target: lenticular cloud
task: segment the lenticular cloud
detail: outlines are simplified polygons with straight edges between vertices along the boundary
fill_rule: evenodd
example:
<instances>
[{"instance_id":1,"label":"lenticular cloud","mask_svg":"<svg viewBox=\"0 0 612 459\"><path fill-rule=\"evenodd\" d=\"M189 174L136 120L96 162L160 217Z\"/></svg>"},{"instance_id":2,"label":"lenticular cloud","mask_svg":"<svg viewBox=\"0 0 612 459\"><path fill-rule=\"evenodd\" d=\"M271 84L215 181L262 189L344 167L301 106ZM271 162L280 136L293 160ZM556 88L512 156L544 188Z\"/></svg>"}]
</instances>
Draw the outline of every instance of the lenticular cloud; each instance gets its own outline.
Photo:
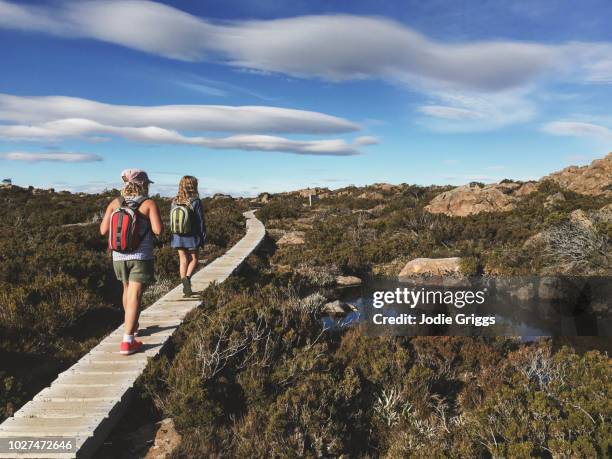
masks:
<instances>
[{"instance_id":1,"label":"lenticular cloud","mask_svg":"<svg viewBox=\"0 0 612 459\"><path fill-rule=\"evenodd\" d=\"M132 141L153 144L189 145L215 149L282 152L305 155L320 155L345 156L360 154L359 147L378 143L374 137L359 137L350 143L342 139L329 139L297 140L268 134L274 132L306 134L339 133L358 130L359 126L347 120L317 112L271 107L248 106L240 107L209 105L132 106L106 104L85 99L66 97L21 97L0 93L0 122L0 139L24 141L61 140L75 138L98 141L113 137L121 137ZM182 134L181 130L192 132L236 132L240 134L221 137Z\"/></svg>"},{"instance_id":2,"label":"lenticular cloud","mask_svg":"<svg viewBox=\"0 0 612 459\"><path fill-rule=\"evenodd\" d=\"M102 161L104 159L98 155L89 153L65 152L38 152L16 151L13 151L0 154L1 159L12 161L35 162L65 162L69 163L92 162Z\"/></svg>"},{"instance_id":3,"label":"lenticular cloud","mask_svg":"<svg viewBox=\"0 0 612 459\"><path fill-rule=\"evenodd\" d=\"M450 87L484 91L499 91L526 85L547 73L551 76L578 71L589 81L609 81L611 69L609 58L612 45L608 43L565 43L555 44L499 40L450 43L433 40L402 24L385 18L350 15L314 15L255 21L214 22L163 4L145 0L69 1L60 2L51 7L26 5L0 0L0 27L40 32L67 38L90 38L173 59L188 61L215 61L234 66L301 77L315 77L335 81L365 78L378 78L425 87Z\"/></svg>"},{"instance_id":4,"label":"lenticular cloud","mask_svg":"<svg viewBox=\"0 0 612 459\"><path fill-rule=\"evenodd\" d=\"M170 129L183 129L203 132L280 133L313 134L324 134L350 132L358 130L359 126L345 119L318 112L267 106L182 105L146 106L114 105L81 98L57 96L33 97L23 97L0 93L0 120L21 123L39 123L71 118L87 119L114 126L132 126L136 127L155 126Z\"/></svg>"}]
</instances>

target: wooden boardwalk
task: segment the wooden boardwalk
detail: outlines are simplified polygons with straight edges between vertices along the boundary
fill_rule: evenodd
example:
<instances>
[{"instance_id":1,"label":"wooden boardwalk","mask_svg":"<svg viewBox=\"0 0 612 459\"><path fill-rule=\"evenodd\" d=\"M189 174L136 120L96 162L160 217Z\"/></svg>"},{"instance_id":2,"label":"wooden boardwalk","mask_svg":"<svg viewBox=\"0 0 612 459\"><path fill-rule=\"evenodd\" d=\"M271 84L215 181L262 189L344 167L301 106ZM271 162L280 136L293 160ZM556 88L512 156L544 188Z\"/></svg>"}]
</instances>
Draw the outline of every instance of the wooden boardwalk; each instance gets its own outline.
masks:
<instances>
[{"instance_id":1,"label":"wooden boardwalk","mask_svg":"<svg viewBox=\"0 0 612 459\"><path fill-rule=\"evenodd\" d=\"M180 284L141 313L139 338L144 344L144 351L130 356L118 354L119 344L123 334L123 326L119 327L70 368L59 375L51 385L40 392L10 418L0 425L0 444L5 449L9 439L46 439L51 440L76 439L76 446L72 452L60 451L43 453L34 451L28 453L0 452L0 457L70 458L75 457L90 457L106 438L128 405L134 383L146 366L149 359L157 355L168 339L180 325L187 314L201 303L199 296L184 298ZM233 273L241 264L261 243L265 235L264 225L250 211L245 213L247 230L246 235L227 252L196 273L192 278L193 292L200 292L214 282L220 283Z\"/></svg>"}]
</instances>

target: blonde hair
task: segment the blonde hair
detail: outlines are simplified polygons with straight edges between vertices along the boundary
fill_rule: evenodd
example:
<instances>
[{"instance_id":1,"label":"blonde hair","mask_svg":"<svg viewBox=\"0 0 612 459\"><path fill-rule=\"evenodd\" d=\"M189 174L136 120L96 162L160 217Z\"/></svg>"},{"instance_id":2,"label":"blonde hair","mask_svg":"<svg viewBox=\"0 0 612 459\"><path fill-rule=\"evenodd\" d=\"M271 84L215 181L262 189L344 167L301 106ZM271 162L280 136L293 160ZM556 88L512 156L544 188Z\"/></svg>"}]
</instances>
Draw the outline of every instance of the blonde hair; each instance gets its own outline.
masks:
<instances>
[{"instance_id":1,"label":"blonde hair","mask_svg":"<svg viewBox=\"0 0 612 459\"><path fill-rule=\"evenodd\" d=\"M199 198L198 187L198 181L196 177L192 176L183 176L180 181L177 196L175 197L174 202L179 205L189 205L194 198Z\"/></svg>"},{"instance_id":2,"label":"blonde hair","mask_svg":"<svg viewBox=\"0 0 612 459\"><path fill-rule=\"evenodd\" d=\"M137 197L141 196L148 197L149 187L148 183L139 184L132 182L126 182L120 194L125 198L132 197Z\"/></svg>"}]
</instances>

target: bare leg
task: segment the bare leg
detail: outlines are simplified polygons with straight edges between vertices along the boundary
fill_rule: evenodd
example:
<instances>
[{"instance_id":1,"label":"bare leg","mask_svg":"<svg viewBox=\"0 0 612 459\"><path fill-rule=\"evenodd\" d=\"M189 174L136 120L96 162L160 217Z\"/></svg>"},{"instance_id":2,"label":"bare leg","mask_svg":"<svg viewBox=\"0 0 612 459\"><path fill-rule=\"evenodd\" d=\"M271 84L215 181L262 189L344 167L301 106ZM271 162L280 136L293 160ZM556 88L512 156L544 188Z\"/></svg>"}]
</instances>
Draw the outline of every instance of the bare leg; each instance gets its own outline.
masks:
<instances>
[{"instance_id":1,"label":"bare leg","mask_svg":"<svg viewBox=\"0 0 612 459\"><path fill-rule=\"evenodd\" d=\"M125 335L133 335L138 317L143 287L141 282L130 281L128 284L127 295L127 303L125 311Z\"/></svg>"},{"instance_id":2,"label":"bare leg","mask_svg":"<svg viewBox=\"0 0 612 459\"><path fill-rule=\"evenodd\" d=\"M122 305L125 312L125 310L127 306L127 298L128 286L128 282L124 282L123 285L122 301Z\"/></svg>"},{"instance_id":3,"label":"bare leg","mask_svg":"<svg viewBox=\"0 0 612 459\"><path fill-rule=\"evenodd\" d=\"M180 275L181 279L186 277L187 273L188 262L187 255L187 251L183 249L178 249L179 259L179 267Z\"/></svg>"},{"instance_id":4,"label":"bare leg","mask_svg":"<svg viewBox=\"0 0 612 459\"><path fill-rule=\"evenodd\" d=\"M189 263L187 267L186 274L187 276L191 276L195 270L197 266L198 260L198 256L197 251L195 251L189 253Z\"/></svg>"}]
</instances>

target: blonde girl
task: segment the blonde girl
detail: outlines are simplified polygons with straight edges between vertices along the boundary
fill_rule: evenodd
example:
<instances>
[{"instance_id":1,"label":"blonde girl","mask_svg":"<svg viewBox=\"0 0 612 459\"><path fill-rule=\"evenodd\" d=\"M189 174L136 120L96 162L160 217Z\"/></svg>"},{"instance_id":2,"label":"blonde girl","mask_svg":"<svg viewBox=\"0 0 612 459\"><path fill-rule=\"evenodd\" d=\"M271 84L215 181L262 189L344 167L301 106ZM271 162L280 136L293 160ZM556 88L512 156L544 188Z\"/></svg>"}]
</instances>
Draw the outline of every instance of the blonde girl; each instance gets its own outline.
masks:
<instances>
[{"instance_id":1,"label":"blonde girl","mask_svg":"<svg viewBox=\"0 0 612 459\"><path fill-rule=\"evenodd\" d=\"M163 229L161 218L157 204L148 195L150 181L146 172L139 169L128 169L122 172L122 177L124 184L120 197L115 199L108 205L100 226L100 233L106 236L111 228L111 217L118 208L128 207L138 214L140 238L138 246L128 252L112 251L113 266L117 279L123 283L122 301L125 315L125 330L119 353L126 355L132 354L140 350L142 343L134 338L138 328L138 320L142 294L145 287L155 281L154 274L154 235L160 235Z\"/></svg>"},{"instance_id":2,"label":"blonde girl","mask_svg":"<svg viewBox=\"0 0 612 459\"><path fill-rule=\"evenodd\" d=\"M206 236L204 213L198 190L198 181L196 177L190 176L183 176L180 181L177 195L172 202L171 213L171 226L173 230L171 241L171 247L177 249L179 257L179 270L185 296L192 296L191 283L191 277L198 263L198 249L203 246ZM183 228L180 223L189 220L188 228ZM175 209L180 208L180 212Z\"/></svg>"}]
</instances>

